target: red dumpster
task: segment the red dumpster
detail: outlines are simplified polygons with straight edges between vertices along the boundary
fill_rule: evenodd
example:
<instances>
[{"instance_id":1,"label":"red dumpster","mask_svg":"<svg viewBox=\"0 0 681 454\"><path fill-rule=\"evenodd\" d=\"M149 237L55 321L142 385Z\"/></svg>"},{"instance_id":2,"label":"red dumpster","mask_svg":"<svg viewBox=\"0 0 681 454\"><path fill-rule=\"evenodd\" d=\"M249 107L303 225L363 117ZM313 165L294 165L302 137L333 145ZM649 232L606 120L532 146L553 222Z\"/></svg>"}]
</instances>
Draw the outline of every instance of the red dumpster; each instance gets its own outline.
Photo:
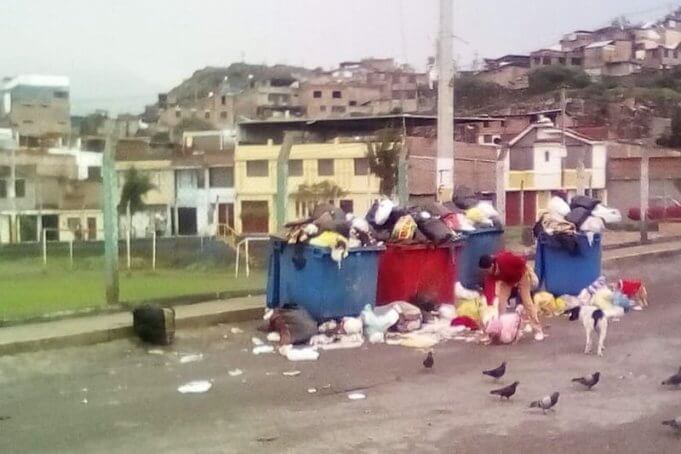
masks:
<instances>
[{"instance_id":1,"label":"red dumpster","mask_svg":"<svg viewBox=\"0 0 681 454\"><path fill-rule=\"evenodd\" d=\"M454 303L454 288L456 272L455 265L456 250L460 244L453 243L438 247L430 245L412 245L388 244L385 251L380 254L378 268L377 296L376 305L382 305L397 301L409 301L418 295L433 300L438 303Z\"/></svg>"}]
</instances>

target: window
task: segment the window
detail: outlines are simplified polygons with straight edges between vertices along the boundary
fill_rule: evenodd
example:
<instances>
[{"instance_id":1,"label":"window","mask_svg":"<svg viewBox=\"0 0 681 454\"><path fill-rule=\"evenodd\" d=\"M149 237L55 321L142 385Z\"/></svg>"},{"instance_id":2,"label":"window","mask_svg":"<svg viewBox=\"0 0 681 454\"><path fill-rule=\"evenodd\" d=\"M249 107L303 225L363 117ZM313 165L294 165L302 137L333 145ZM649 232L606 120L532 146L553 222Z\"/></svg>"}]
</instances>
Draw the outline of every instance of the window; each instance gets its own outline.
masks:
<instances>
[{"instance_id":1,"label":"window","mask_svg":"<svg viewBox=\"0 0 681 454\"><path fill-rule=\"evenodd\" d=\"M226 95L222 95L221 98L221 103L223 106L226 105Z\"/></svg>"},{"instance_id":2,"label":"window","mask_svg":"<svg viewBox=\"0 0 681 454\"><path fill-rule=\"evenodd\" d=\"M679 58L679 54L678 50L674 50L674 55L673 53L674 59L678 59Z\"/></svg>"},{"instance_id":3,"label":"window","mask_svg":"<svg viewBox=\"0 0 681 454\"><path fill-rule=\"evenodd\" d=\"M345 113L346 111L346 107L344 106L332 106L332 112L337 113Z\"/></svg>"},{"instance_id":4,"label":"window","mask_svg":"<svg viewBox=\"0 0 681 454\"><path fill-rule=\"evenodd\" d=\"M409 78L409 83L416 83L416 76L414 75L410 75Z\"/></svg>"},{"instance_id":5,"label":"window","mask_svg":"<svg viewBox=\"0 0 681 454\"><path fill-rule=\"evenodd\" d=\"M535 65L539 65L541 62L541 58L539 57L534 57L533 60Z\"/></svg>"},{"instance_id":6,"label":"window","mask_svg":"<svg viewBox=\"0 0 681 454\"><path fill-rule=\"evenodd\" d=\"M667 58L670 56L670 52L669 49L665 49L664 52L664 57Z\"/></svg>"},{"instance_id":7,"label":"window","mask_svg":"<svg viewBox=\"0 0 681 454\"><path fill-rule=\"evenodd\" d=\"M318 176L334 176L334 159L317 159L318 169Z\"/></svg>"},{"instance_id":8,"label":"window","mask_svg":"<svg viewBox=\"0 0 681 454\"><path fill-rule=\"evenodd\" d=\"M319 108L320 112L326 112L327 108L327 106L323 105L322 104Z\"/></svg>"},{"instance_id":9,"label":"window","mask_svg":"<svg viewBox=\"0 0 681 454\"><path fill-rule=\"evenodd\" d=\"M332 91L332 96L334 99L338 99L342 98L342 92L339 90L336 90Z\"/></svg>"},{"instance_id":10,"label":"window","mask_svg":"<svg viewBox=\"0 0 681 454\"><path fill-rule=\"evenodd\" d=\"M233 167L214 167L209 169L209 184L211 188L230 188L234 187L234 171Z\"/></svg>"},{"instance_id":11,"label":"window","mask_svg":"<svg viewBox=\"0 0 681 454\"><path fill-rule=\"evenodd\" d=\"M354 175L359 176L369 175L369 162L367 158L354 158Z\"/></svg>"},{"instance_id":12,"label":"window","mask_svg":"<svg viewBox=\"0 0 681 454\"><path fill-rule=\"evenodd\" d=\"M550 65L551 63L551 57L543 57L542 60L542 64L545 65Z\"/></svg>"},{"instance_id":13,"label":"window","mask_svg":"<svg viewBox=\"0 0 681 454\"><path fill-rule=\"evenodd\" d=\"M545 162L547 162L547 164L550 160L550 153L549 151L545 151L544 158L545 158Z\"/></svg>"},{"instance_id":14,"label":"window","mask_svg":"<svg viewBox=\"0 0 681 454\"><path fill-rule=\"evenodd\" d=\"M493 143L493 136L490 134L486 134L484 135L483 136L483 142L486 143Z\"/></svg>"},{"instance_id":15,"label":"window","mask_svg":"<svg viewBox=\"0 0 681 454\"><path fill-rule=\"evenodd\" d=\"M269 164L267 160L252 160L247 162L246 171L247 177L266 177L269 175L269 171L268 166Z\"/></svg>"},{"instance_id":16,"label":"window","mask_svg":"<svg viewBox=\"0 0 681 454\"><path fill-rule=\"evenodd\" d=\"M7 181L5 180L0 180L0 199L4 199L7 198Z\"/></svg>"},{"instance_id":17,"label":"window","mask_svg":"<svg viewBox=\"0 0 681 454\"><path fill-rule=\"evenodd\" d=\"M54 92L54 96L55 98L64 99L68 99L69 95L68 92L64 91L56 91Z\"/></svg>"},{"instance_id":18,"label":"window","mask_svg":"<svg viewBox=\"0 0 681 454\"><path fill-rule=\"evenodd\" d=\"M348 102L349 106L355 106L357 105L357 101L352 100Z\"/></svg>"},{"instance_id":19,"label":"window","mask_svg":"<svg viewBox=\"0 0 681 454\"><path fill-rule=\"evenodd\" d=\"M226 119L227 117L227 113L226 111L222 111L221 113L220 111L220 118L222 119Z\"/></svg>"},{"instance_id":20,"label":"window","mask_svg":"<svg viewBox=\"0 0 681 454\"><path fill-rule=\"evenodd\" d=\"M571 64L575 66L581 66L582 62L582 59L580 58L576 58L576 57L571 59Z\"/></svg>"},{"instance_id":21,"label":"window","mask_svg":"<svg viewBox=\"0 0 681 454\"><path fill-rule=\"evenodd\" d=\"M181 112L180 110L176 110L175 112L175 116L176 118L180 118L181 116Z\"/></svg>"},{"instance_id":22,"label":"window","mask_svg":"<svg viewBox=\"0 0 681 454\"><path fill-rule=\"evenodd\" d=\"M414 90L408 90L410 91L406 91L406 95L407 99L415 99L416 97L416 91Z\"/></svg>"},{"instance_id":23,"label":"window","mask_svg":"<svg viewBox=\"0 0 681 454\"><path fill-rule=\"evenodd\" d=\"M210 112L206 111L208 112L205 112L204 117L205 119L209 120L210 118Z\"/></svg>"},{"instance_id":24,"label":"window","mask_svg":"<svg viewBox=\"0 0 681 454\"><path fill-rule=\"evenodd\" d=\"M316 91L313 91L313 98L321 98L322 96L322 91L318 90L314 90Z\"/></svg>"},{"instance_id":25,"label":"window","mask_svg":"<svg viewBox=\"0 0 681 454\"><path fill-rule=\"evenodd\" d=\"M33 124L33 120L30 120L26 119L21 122L24 124Z\"/></svg>"},{"instance_id":26,"label":"window","mask_svg":"<svg viewBox=\"0 0 681 454\"><path fill-rule=\"evenodd\" d=\"M488 121L483 121L483 128L489 128L490 126L490 122Z\"/></svg>"},{"instance_id":27,"label":"window","mask_svg":"<svg viewBox=\"0 0 681 454\"><path fill-rule=\"evenodd\" d=\"M566 58L564 57L559 57L559 63L564 65L565 63L566 65Z\"/></svg>"},{"instance_id":28,"label":"window","mask_svg":"<svg viewBox=\"0 0 681 454\"><path fill-rule=\"evenodd\" d=\"M354 211L354 204L352 200L346 199L342 199L344 200L340 200L339 205L340 208L343 212L348 213L353 213Z\"/></svg>"},{"instance_id":29,"label":"window","mask_svg":"<svg viewBox=\"0 0 681 454\"><path fill-rule=\"evenodd\" d=\"M91 181L101 181L102 179L101 167L97 166L88 166L87 173L87 179Z\"/></svg>"},{"instance_id":30,"label":"window","mask_svg":"<svg viewBox=\"0 0 681 454\"><path fill-rule=\"evenodd\" d=\"M299 177L303 176L303 161L299 159L295 159L297 160L289 160L289 162L288 173L289 177Z\"/></svg>"},{"instance_id":31,"label":"window","mask_svg":"<svg viewBox=\"0 0 681 454\"><path fill-rule=\"evenodd\" d=\"M178 189L193 189L204 188L205 184L204 175L203 169L181 169L176 171L176 183Z\"/></svg>"},{"instance_id":32,"label":"window","mask_svg":"<svg viewBox=\"0 0 681 454\"><path fill-rule=\"evenodd\" d=\"M25 182L26 181L22 179L19 179L15 180L15 194L16 198L21 198L25 197L26 191Z\"/></svg>"},{"instance_id":33,"label":"window","mask_svg":"<svg viewBox=\"0 0 681 454\"><path fill-rule=\"evenodd\" d=\"M500 124L503 129L506 125L506 121L505 120L501 120L501 123Z\"/></svg>"}]
</instances>

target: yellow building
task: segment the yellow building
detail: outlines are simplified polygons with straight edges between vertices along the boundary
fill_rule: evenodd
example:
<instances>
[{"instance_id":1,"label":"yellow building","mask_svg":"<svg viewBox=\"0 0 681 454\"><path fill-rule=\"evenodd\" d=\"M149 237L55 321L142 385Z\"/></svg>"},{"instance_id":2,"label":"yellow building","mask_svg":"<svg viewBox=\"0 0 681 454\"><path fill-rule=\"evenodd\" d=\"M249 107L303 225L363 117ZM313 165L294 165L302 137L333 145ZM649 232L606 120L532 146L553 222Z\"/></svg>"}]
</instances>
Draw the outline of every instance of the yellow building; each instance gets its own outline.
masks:
<instances>
[{"instance_id":1,"label":"yellow building","mask_svg":"<svg viewBox=\"0 0 681 454\"><path fill-rule=\"evenodd\" d=\"M342 195L315 202L331 202L345 211L364 215L379 195L379 178L371 174L366 156L367 148L365 142L342 143L336 139L333 143L314 143L293 145L289 159L288 195L286 220L289 221L306 217L313 202L307 197L302 196L301 187L327 182L343 190ZM281 146L268 141L266 145L238 145L235 154L235 189L236 194L235 213L235 225L237 232L252 233L273 233L276 229L277 159Z\"/></svg>"}]
</instances>

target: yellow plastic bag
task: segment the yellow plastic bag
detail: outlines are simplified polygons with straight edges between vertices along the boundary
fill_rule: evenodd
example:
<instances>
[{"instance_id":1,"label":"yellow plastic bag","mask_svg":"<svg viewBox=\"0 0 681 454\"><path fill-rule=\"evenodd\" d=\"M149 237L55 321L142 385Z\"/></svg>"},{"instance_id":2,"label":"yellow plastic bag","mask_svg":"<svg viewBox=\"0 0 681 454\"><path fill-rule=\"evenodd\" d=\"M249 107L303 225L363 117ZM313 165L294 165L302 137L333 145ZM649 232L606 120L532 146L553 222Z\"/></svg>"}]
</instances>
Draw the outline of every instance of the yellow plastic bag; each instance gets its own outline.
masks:
<instances>
[{"instance_id":1,"label":"yellow plastic bag","mask_svg":"<svg viewBox=\"0 0 681 454\"><path fill-rule=\"evenodd\" d=\"M604 311L609 311L614 308L613 299L613 292L609 288L605 287L596 291L591 300L591 304L596 306L600 309Z\"/></svg>"},{"instance_id":2,"label":"yellow plastic bag","mask_svg":"<svg viewBox=\"0 0 681 454\"><path fill-rule=\"evenodd\" d=\"M567 309L567 305L568 303L567 299L561 296L555 299L556 311L557 314L561 314Z\"/></svg>"},{"instance_id":3,"label":"yellow plastic bag","mask_svg":"<svg viewBox=\"0 0 681 454\"><path fill-rule=\"evenodd\" d=\"M533 299L535 305L540 313L544 315L555 315L557 312L557 307L556 300L553 295L547 292L543 291L535 294Z\"/></svg>"},{"instance_id":4,"label":"yellow plastic bag","mask_svg":"<svg viewBox=\"0 0 681 454\"><path fill-rule=\"evenodd\" d=\"M458 300L456 307L456 313L458 317L466 316L470 318L480 325L481 317L481 306L482 300L479 298L475 298L473 299L462 299Z\"/></svg>"},{"instance_id":5,"label":"yellow plastic bag","mask_svg":"<svg viewBox=\"0 0 681 454\"><path fill-rule=\"evenodd\" d=\"M466 210L465 214L468 219L474 223L484 223L489 219L485 215L483 211L476 207L473 207L467 210Z\"/></svg>"}]
</instances>

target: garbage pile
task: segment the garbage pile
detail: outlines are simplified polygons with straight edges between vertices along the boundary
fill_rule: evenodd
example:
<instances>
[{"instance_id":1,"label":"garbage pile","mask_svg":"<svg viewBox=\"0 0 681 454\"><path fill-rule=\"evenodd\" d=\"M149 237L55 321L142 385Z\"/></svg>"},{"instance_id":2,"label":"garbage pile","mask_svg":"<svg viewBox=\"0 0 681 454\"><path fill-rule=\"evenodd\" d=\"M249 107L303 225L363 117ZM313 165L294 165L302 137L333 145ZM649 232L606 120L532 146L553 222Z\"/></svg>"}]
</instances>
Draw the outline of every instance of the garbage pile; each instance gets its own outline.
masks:
<instances>
[{"instance_id":1,"label":"garbage pile","mask_svg":"<svg viewBox=\"0 0 681 454\"><path fill-rule=\"evenodd\" d=\"M267 340L277 345L278 349L272 348L291 361L317 360L321 351L356 348L361 347L367 340L371 343L382 343L417 348L429 348L445 340L454 339L463 340L470 339L466 335L468 329L451 325L451 321L456 315L456 310L453 305L444 304L431 311L425 311L414 305L404 301L400 301L377 307L366 304L359 317L345 317L325 321L319 325L304 308L292 305L268 310L265 315L265 324L261 329L268 332ZM256 345L253 350L253 354L260 354L263 345Z\"/></svg>"},{"instance_id":2,"label":"garbage pile","mask_svg":"<svg viewBox=\"0 0 681 454\"><path fill-rule=\"evenodd\" d=\"M603 233L606 224L622 222L621 213L616 209L608 207L596 199L585 196L574 196L569 205L563 197L553 196L548 205L548 211L542 215L533 228L535 237L541 237L555 247L562 247L573 253L577 248L576 234L587 234L591 242L592 235Z\"/></svg>"}]
</instances>

